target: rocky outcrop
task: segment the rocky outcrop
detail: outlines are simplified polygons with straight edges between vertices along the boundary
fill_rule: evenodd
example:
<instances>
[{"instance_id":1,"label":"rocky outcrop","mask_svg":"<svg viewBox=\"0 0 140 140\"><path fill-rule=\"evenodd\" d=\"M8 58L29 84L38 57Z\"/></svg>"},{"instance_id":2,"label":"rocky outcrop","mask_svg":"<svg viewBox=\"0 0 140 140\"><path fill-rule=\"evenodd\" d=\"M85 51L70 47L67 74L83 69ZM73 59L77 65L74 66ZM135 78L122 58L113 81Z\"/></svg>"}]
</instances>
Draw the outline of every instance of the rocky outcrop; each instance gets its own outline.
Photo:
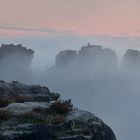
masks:
<instances>
[{"instance_id":1,"label":"rocky outcrop","mask_svg":"<svg viewBox=\"0 0 140 140\"><path fill-rule=\"evenodd\" d=\"M83 63L83 67L87 66L87 70L88 69L90 68L94 73L94 71L98 71L103 70L103 71L107 70L111 71L112 69L115 70L116 70L117 66L117 56L115 51L111 49L107 48L102 47L104 46L96 45L92 45L88 44L88 45L81 48L82 49L78 51L78 56L79 60L77 64L78 66L78 63Z\"/></svg>"},{"instance_id":2,"label":"rocky outcrop","mask_svg":"<svg viewBox=\"0 0 140 140\"><path fill-rule=\"evenodd\" d=\"M58 99L60 95L57 93L51 93L49 89L47 87L38 85L28 85L17 82L19 81L14 81L10 83L11 82L5 82L1 80L0 83L0 95L1 99L3 97L16 97L17 95L20 96L24 97L28 97L33 100L30 101L41 102L47 102L51 101L56 100Z\"/></svg>"},{"instance_id":3,"label":"rocky outcrop","mask_svg":"<svg viewBox=\"0 0 140 140\"><path fill-rule=\"evenodd\" d=\"M32 58L33 60L34 51L25 47L24 47L20 44L16 45L12 44L2 44L0 48L0 74L1 78L10 80L22 78L29 73L29 67L30 69Z\"/></svg>"},{"instance_id":4,"label":"rocky outcrop","mask_svg":"<svg viewBox=\"0 0 140 140\"><path fill-rule=\"evenodd\" d=\"M33 97L39 94L41 97L41 94L50 97L46 102L25 101L19 102L19 100L12 100L16 102L10 102L5 106L0 108L0 140L117 140L113 132L102 120L98 118L93 114L89 112L77 109L75 109L71 103L71 100L61 101L63 100L56 100L59 98L58 94L51 93L47 87L37 86L30 86L17 82L7 83L1 80L0 87L1 85L0 92L1 99L4 96L3 100L9 97L12 99L16 99L10 97L18 94L27 96L30 95ZM7 92L4 91L8 88ZM0 104L2 101L0 99Z\"/></svg>"},{"instance_id":5,"label":"rocky outcrop","mask_svg":"<svg viewBox=\"0 0 140 140\"><path fill-rule=\"evenodd\" d=\"M71 71L73 69L79 71L81 71L81 69L84 69L84 71L89 71L90 68L90 72L88 73L93 73L96 71L111 71L112 69L115 70L117 69L117 58L116 53L114 50L107 48L103 48L103 46L97 45L92 45L88 44L87 46L83 46L78 52L72 50L68 50L62 51L56 56L56 62L55 64L56 68L60 68L62 67L65 72L66 69L64 68L66 68Z\"/></svg>"},{"instance_id":6,"label":"rocky outcrop","mask_svg":"<svg viewBox=\"0 0 140 140\"><path fill-rule=\"evenodd\" d=\"M76 58L77 52L73 50L66 50L64 51L59 52L57 56L56 55L56 59L55 63L56 67L63 67L69 65L69 62L70 64L73 59L74 61L75 56Z\"/></svg>"},{"instance_id":7,"label":"rocky outcrop","mask_svg":"<svg viewBox=\"0 0 140 140\"><path fill-rule=\"evenodd\" d=\"M124 55L123 57L122 68L125 70L130 71L134 70L135 71L139 71L140 69L140 51L131 49L128 49Z\"/></svg>"},{"instance_id":8,"label":"rocky outcrop","mask_svg":"<svg viewBox=\"0 0 140 140\"><path fill-rule=\"evenodd\" d=\"M1 140L28 140L53 140L57 139L60 140L116 140L116 138L112 130L101 120L94 115L88 112L80 110L74 110L67 115L63 123L62 123L55 125L47 124L49 125L44 124L40 125L28 124L19 124L15 126L9 126L1 128L0 135L1 133Z\"/></svg>"}]
</instances>

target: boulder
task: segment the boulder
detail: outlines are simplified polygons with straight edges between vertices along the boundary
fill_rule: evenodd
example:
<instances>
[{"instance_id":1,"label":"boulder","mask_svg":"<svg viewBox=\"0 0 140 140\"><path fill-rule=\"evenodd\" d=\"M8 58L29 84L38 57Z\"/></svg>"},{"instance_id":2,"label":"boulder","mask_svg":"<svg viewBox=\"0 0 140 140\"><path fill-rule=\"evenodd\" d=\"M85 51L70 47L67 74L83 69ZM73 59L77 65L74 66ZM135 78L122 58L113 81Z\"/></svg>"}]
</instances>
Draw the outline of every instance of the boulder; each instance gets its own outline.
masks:
<instances>
[{"instance_id":1,"label":"boulder","mask_svg":"<svg viewBox=\"0 0 140 140\"><path fill-rule=\"evenodd\" d=\"M46 109L49 108L49 103L45 102L26 102L24 103L12 103L7 106L3 108L2 109L2 110L6 110L10 111L14 113L14 115L20 115L25 113L29 113L28 112L33 110L35 108L42 108Z\"/></svg>"}]
</instances>

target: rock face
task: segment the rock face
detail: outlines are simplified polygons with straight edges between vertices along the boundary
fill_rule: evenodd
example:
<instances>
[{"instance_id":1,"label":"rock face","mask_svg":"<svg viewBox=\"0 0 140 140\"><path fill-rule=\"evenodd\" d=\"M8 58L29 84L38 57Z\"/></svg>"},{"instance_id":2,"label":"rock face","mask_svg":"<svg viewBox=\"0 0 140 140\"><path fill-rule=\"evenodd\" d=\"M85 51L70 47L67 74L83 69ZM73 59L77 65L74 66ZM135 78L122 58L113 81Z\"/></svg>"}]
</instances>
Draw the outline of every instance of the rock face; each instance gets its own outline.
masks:
<instances>
[{"instance_id":1,"label":"rock face","mask_svg":"<svg viewBox=\"0 0 140 140\"><path fill-rule=\"evenodd\" d=\"M72 50L68 50L62 51L56 56L56 61L55 66L58 68L67 68L71 70L72 68L77 70L78 71L82 69L84 69L85 72L86 67L88 72L89 68L92 72L103 70L103 71L108 70L106 71L110 70L111 72L112 68L114 71L117 67L117 59L116 52L111 49L107 48L103 48L103 46L97 45L92 45L88 44L87 46L83 46L78 52Z\"/></svg>"},{"instance_id":2,"label":"rock face","mask_svg":"<svg viewBox=\"0 0 140 140\"><path fill-rule=\"evenodd\" d=\"M112 130L101 120L92 114L88 112L80 110L76 110L71 112L66 116L66 118L63 123L62 123L55 125L41 125L25 124L21 124L14 126L16 127L11 126L7 127L3 127L0 132L1 132L1 140L28 140L54 140L56 139L61 140L116 140L116 138Z\"/></svg>"},{"instance_id":3,"label":"rock face","mask_svg":"<svg viewBox=\"0 0 140 140\"><path fill-rule=\"evenodd\" d=\"M116 52L114 50L107 48L103 48L103 46L97 45L92 45L88 44L88 45L81 48L82 49L78 51L79 60L81 61L82 59L83 66L87 66L87 68L91 68L93 71L94 72L95 70L99 71L100 69L104 69L105 72L105 69L110 70L114 69L114 71L117 67L117 59Z\"/></svg>"},{"instance_id":4,"label":"rock face","mask_svg":"<svg viewBox=\"0 0 140 140\"><path fill-rule=\"evenodd\" d=\"M128 49L124 55L123 57L122 68L128 71L129 71L133 70L138 71L140 70L140 51L136 50Z\"/></svg>"},{"instance_id":5,"label":"rock face","mask_svg":"<svg viewBox=\"0 0 140 140\"><path fill-rule=\"evenodd\" d=\"M10 78L8 79L18 76L16 75L21 76L29 72L29 70L34 53L34 51L30 49L28 49L24 47L20 44L16 45L10 44L2 44L0 48L0 64L1 70L0 68L0 73L1 79L3 76L3 79L7 79Z\"/></svg>"},{"instance_id":6,"label":"rock face","mask_svg":"<svg viewBox=\"0 0 140 140\"><path fill-rule=\"evenodd\" d=\"M57 93L50 93L50 91L47 87L38 85L28 85L17 82L19 81L14 81L10 83L11 82L5 82L1 80L0 83L0 97L9 96L9 97L19 95L29 97L34 101L39 102L48 102L53 100L57 100L58 99L60 95Z\"/></svg>"},{"instance_id":7,"label":"rock face","mask_svg":"<svg viewBox=\"0 0 140 140\"><path fill-rule=\"evenodd\" d=\"M66 51L61 51L56 57L55 65L58 66L56 67L66 66L74 59L77 54L77 52L73 50L64 50Z\"/></svg>"},{"instance_id":8,"label":"rock face","mask_svg":"<svg viewBox=\"0 0 140 140\"><path fill-rule=\"evenodd\" d=\"M104 123L101 119L98 118L93 114L89 112L80 110L75 110L71 112L70 112L66 118L66 122L68 123L72 122L74 126L73 126L74 128L73 129L75 130L75 134L78 134L77 138L80 137L84 139L89 139L96 140L96 139L100 140L104 139L105 140L116 140L115 135L114 135L112 130L105 124ZM83 133L87 133L86 134L84 137ZM68 138L72 137L74 136L68 136Z\"/></svg>"},{"instance_id":9,"label":"rock face","mask_svg":"<svg viewBox=\"0 0 140 140\"><path fill-rule=\"evenodd\" d=\"M14 113L14 115L21 115L25 113L27 113L31 111L35 108L42 108L46 109L49 108L49 103L45 102L25 102L23 103L12 103L7 106L4 108L1 109L5 110L10 111Z\"/></svg>"},{"instance_id":10,"label":"rock face","mask_svg":"<svg viewBox=\"0 0 140 140\"><path fill-rule=\"evenodd\" d=\"M18 83L20 82L9 83L5 83L4 80L1 84L1 89L7 87L13 91L6 94L5 90L1 90L0 95L2 95L1 97L8 97L15 94L20 93L18 94L25 95L32 94L32 97L38 95L44 94L49 96L52 99L45 102L34 102L36 101L28 102L18 102L10 103L6 106L0 108L0 140L117 140L113 132L102 120L98 118L93 114L89 112L73 108L73 106L70 102L70 100L66 101L58 100L58 94L53 93L53 98L51 97L51 93L47 87L35 86L30 86L23 84ZM26 89L27 92L23 91ZM14 86L14 91L13 89Z\"/></svg>"},{"instance_id":11,"label":"rock face","mask_svg":"<svg viewBox=\"0 0 140 140\"><path fill-rule=\"evenodd\" d=\"M31 62L33 57L34 51L30 49L28 49L24 47L20 44L16 45L10 44L2 44L0 48L0 66L1 64L4 68L5 67L9 65L10 65L11 68L17 70L17 69L19 70L25 68L25 69L30 67Z\"/></svg>"}]
</instances>

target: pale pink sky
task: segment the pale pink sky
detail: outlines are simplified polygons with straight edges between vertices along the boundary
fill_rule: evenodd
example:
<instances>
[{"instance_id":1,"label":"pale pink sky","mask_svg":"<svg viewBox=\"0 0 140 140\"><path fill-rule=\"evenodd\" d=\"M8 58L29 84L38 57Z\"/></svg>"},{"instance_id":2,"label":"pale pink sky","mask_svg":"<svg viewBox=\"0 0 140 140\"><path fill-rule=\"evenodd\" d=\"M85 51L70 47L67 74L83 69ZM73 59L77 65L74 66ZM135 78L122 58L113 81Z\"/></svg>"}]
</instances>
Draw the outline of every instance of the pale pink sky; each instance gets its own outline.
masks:
<instances>
[{"instance_id":1,"label":"pale pink sky","mask_svg":"<svg viewBox=\"0 0 140 140\"><path fill-rule=\"evenodd\" d=\"M58 33L62 32L67 31L73 32L81 34L92 34L115 35L121 35L140 36L140 0L0 0L0 34L10 35L23 34L32 34L30 35L41 33Z\"/></svg>"}]
</instances>

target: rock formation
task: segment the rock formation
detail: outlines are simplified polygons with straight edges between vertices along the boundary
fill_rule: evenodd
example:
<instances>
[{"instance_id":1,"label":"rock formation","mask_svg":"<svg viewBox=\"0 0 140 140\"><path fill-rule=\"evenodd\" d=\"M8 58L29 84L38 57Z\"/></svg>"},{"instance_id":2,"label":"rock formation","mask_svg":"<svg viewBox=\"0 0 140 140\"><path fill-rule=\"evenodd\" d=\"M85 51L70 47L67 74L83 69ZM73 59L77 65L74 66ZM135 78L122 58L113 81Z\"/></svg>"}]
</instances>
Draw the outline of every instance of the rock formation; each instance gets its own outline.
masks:
<instances>
[{"instance_id":1,"label":"rock formation","mask_svg":"<svg viewBox=\"0 0 140 140\"><path fill-rule=\"evenodd\" d=\"M16 77L17 75L19 76L24 75L24 74L29 72L29 70L31 63L33 57L34 51L30 49L28 49L24 47L20 44L16 45L10 44L2 44L0 48L0 65L1 69L0 70L0 75L3 79L7 79L4 77Z\"/></svg>"},{"instance_id":2,"label":"rock formation","mask_svg":"<svg viewBox=\"0 0 140 140\"><path fill-rule=\"evenodd\" d=\"M23 96L28 97L31 101L44 102L42 101L48 102L53 100L57 100L58 99L60 95L57 93L50 93L49 89L47 87L38 85L31 85L31 86L24 84L17 82L19 81L14 81L10 83L11 82L5 82L1 80L0 83L0 97L6 97L4 96L11 97L15 97L21 95L19 96L25 97Z\"/></svg>"},{"instance_id":3,"label":"rock formation","mask_svg":"<svg viewBox=\"0 0 140 140\"><path fill-rule=\"evenodd\" d=\"M84 67L85 65L93 70L93 73L96 69L97 71L101 70L105 71L106 69L110 71L113 69L114 71L117 67L117 59L116 52L114 50L107 48L103 48L103 46L97 45L92 45L88 44L88 45L81 48L82 49L78 51L79 63L84 63L83 64ZM82 59L82 62L81 61Z\"/></svg>"},{"instance_id":4,"label":"rock formation","mask_svg":"<svg viewBox=\"0 0 140 140\"><path fill-rule=\"evenodd\" d=\"M61 67L69 65L69 64L75 57L77 53L76 51L72 50L64 50L66 51L62 51L59 53L58 54L56 57L56 59L55 63L56 67Z\"/></svg>"},{"instance_id":5,"label":"rock formation","mask_svg":"<svg viewBox=\"0 0 140 140\"><path fill-rule=\"evenodd\" d=\"M87 46L83 46L78 52L72 50L68 50L62 51L56 56L55 67L57 70L55 71L58 71L61 67L64 75L65 71L67 73L71 72L72 73L79 73L79 71L84 74L86 72L89 74L94 74L94 72L112 72L117 70L117 58L116 53L114 50L107 48L103 48L103 46L97 45L92 45L88 44Z\"/></svg>"},{"instance_id":6,"label":"rock formation","mask_svg":"<svg viewBox=\"0 0 140 140\"><path fill-rule=\"evenodd\" d=\"M7 83L1 80L0 87L0 140L57 140L55 139L62 140L117 140L113 132L102 120L98 118L93 114L89 112L80 110L74 108L70 100L58 100L59 94L51 93L47 87L37 86L30 86L17 82ZM34 100L33 97L37 95L44 96L44 95L48 97L48 100ZM27 97L31 95L32 99ZM4 91L7 89L7 92Z\"/></svg>"},{"instance_id":7,"label":"rock formation","mask_svg":"<svg viewBox=\"0 0 140 140\"><path fill-rule=\"evenodd\" d=\"M140 51L136 50L128 49L124 55L123 58L122 64L122 68L128 71L139 71L140 69Z\"/></svg>"}]
</instances>

